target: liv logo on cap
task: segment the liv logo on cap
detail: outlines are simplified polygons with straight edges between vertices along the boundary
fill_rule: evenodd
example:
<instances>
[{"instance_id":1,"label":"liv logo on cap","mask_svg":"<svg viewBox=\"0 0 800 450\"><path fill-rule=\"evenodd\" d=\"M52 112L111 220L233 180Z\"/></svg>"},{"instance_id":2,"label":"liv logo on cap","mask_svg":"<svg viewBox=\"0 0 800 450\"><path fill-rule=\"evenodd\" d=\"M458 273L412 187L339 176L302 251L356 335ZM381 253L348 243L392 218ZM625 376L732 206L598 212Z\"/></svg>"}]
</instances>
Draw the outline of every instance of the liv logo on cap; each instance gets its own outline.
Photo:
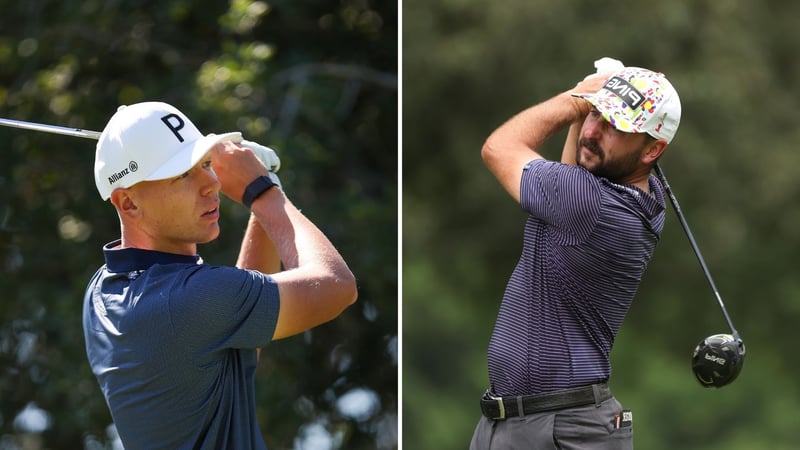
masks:
<instances>
[{"instance_id":1,"label":"liv logo on cap","mask_svg":"<svg viewBox=\"0 0 800 450\"><path fill-rule=\"evenodd\" d=\"M187 171L200 161L207 152L217 143L226 141L241 142L241 133L235 132L216 135L212 134L204 136L186 116L173 106L162 102L145 102L122 107L112 116L101 135L96 148L94 171L97 189L104 200L108 200L115 189L130 187L142 181L161 180L177 176Z\"/></svg>"}]
</instances>

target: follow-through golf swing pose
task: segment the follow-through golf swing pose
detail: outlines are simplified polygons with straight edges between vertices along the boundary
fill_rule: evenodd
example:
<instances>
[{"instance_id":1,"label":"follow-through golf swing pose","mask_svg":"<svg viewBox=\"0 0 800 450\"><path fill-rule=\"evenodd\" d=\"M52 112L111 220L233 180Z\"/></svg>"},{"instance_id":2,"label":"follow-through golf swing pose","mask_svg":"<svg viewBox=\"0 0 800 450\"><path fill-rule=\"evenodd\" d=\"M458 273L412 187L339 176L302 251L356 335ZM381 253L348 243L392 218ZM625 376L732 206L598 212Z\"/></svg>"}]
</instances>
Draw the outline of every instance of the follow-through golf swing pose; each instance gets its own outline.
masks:
<instances>
[{"instance_id":1,"label":"follow-through golf swing pose","mask_svg":"<svg viewBox=\"0 0 800 450\"><path fill-rule=\"evenodd\" d=\"M88 358L108 404L125 449L266 449L255 413L254 379L259 350L273 340L295 335L336 317L357 298L355 278L333 245L285 196L277 179L251 151L242 147L240 133L203 136L185 115L170 105L149 101L121 108L110 120L97 141L94 177L101 196L115 207L121 226L121 238L104 246L105 263L91 279L84 298L83 323ZM197 245L215 240L220 233L219 219L220 191L252 211L235 267L206 265L197 254ZM273 152L266 160L273 170L279 161Z\"/></svg>"},{"instance_id":2,"label":"follow-through golf swing pose","mask_svg":"<svg viewBox=\"0 0 800 450\"><path fill-rule=\"evenodd\" d=\"M483 160L505 189L529 215L525 225L521 257L509 279L488 347L489 388L480 401L482 414L471 441L471 449L632 449L632 414L614 398L608 386L611 348L664 226L666 202L663 186L651 171L678 130L681 112L678 93L663 74L646 69L631 67L588 77L571 90L520 112L492 133L482 148ZM539 152L546 140L565 128L569 129L560 162L546 160Z\"/></svg>"}]
</instances>

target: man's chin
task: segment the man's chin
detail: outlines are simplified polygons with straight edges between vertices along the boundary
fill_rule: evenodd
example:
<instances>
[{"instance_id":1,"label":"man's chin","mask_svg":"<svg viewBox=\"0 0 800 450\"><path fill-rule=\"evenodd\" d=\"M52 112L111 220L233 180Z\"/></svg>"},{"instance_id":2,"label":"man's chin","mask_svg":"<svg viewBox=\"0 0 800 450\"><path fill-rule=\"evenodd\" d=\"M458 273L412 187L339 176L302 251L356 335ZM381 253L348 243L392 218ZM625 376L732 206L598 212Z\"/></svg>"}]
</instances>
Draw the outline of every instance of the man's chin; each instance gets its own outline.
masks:
<instances>
[{"instance_id":1,"label":"man's chin","mask_svg":"<svg viewBox=\"0 0 800 450\"><path fill-rule=\"evenodd\" d=\"M579 147L578 154L578 158L581 159L589 158L590 159L600 159L601 151L596 151L591 149L587 147Z\"/></svg>"},{"instance_id":2,"label":"man's chin","mask_svg":"<svg viewBox=\"0 0 800 450\"><path fill-rule=\"evenodd\" d=\"M205 238L197 242L199 244L206 244L211 242L215 240L219 237L220 233L220 230L218 226L214 231L210 232Z\"/></svg>"},{"instance_id":3,"label":"man's chin","mask_svg":"<svg viewBox=\"0 0 800 450\"><path fill-rule=\"evenodd\" d=\"M591 172L599 165L599 161L596 160L596 158L589 158L583 155L579 155L577 159L577 165L582 167Z\"/></svg>"}]
</instances>

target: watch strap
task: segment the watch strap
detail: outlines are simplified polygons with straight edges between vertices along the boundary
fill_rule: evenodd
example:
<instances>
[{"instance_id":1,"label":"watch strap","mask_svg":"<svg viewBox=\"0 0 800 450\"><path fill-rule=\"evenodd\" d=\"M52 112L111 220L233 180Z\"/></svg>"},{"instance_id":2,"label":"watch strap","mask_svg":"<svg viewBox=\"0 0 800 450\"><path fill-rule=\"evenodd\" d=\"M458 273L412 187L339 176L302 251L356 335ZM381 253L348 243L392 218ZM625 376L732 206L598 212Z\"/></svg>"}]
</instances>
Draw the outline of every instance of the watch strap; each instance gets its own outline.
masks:
<instances>
[{"instance_id":1,"label":"watch strap","mask_svg":"<svg viewBox=\"0 0 800 450\"><path fill-rule=\"evenodd\" d=\"M247 208L251 208L252 204L258 197L271 188L276 185L270 178L269 176L263 175L258 177L254 180L246 187L242 198L242 202Z\"/></svg>"}]
</instances>

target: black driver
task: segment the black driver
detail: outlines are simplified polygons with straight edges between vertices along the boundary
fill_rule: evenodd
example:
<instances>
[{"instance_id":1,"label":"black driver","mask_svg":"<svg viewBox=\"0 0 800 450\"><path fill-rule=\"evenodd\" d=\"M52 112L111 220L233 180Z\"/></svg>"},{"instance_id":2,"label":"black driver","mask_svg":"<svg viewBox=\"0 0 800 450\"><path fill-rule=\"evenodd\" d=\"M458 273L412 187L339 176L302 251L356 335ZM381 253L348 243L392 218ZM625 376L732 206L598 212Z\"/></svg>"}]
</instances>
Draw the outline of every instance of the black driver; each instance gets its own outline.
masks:
<instances>
[{"instance_id":1,"label":"black driver","mask_svg":"<svg viewBox=\"0 0 800 450\"><path fill-rule=\"evenodd\" d=\"M697 379L702 386L719 388L728 384L735 380L741 371L744 362L745 352L745 347L741 339L736 339L732 334L717 334L708 337L701 341L695 349L692 358L692 369Z\"/></svg>"}]
</instances>

